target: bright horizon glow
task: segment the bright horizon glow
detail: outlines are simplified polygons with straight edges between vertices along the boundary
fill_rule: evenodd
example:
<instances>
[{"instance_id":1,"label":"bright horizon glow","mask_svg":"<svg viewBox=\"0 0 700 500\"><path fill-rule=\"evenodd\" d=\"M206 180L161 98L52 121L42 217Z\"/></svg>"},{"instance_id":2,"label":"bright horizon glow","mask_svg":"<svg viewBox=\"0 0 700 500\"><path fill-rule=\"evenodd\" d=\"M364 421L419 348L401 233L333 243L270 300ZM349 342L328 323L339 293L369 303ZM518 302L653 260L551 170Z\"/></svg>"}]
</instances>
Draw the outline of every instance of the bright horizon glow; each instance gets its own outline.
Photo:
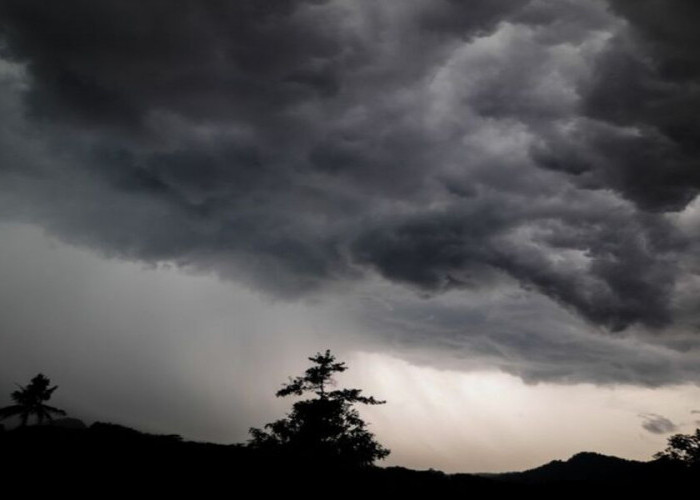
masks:
<instances>
[{"instance_id":1,"label":"bright horizon glow","mask_svg":"<svg viewBox=\"0 0 700 500\"><path fill-rule=\"evenodd\" d=\"M677 432L689 432L696 427L693 402L700 402L700 387L689 385L649 388L628 385L598 386L591 384L560 385L547 383L527 384L517 377L501 372L460 372L413 365L400 359L373 353L356 353L349 365L347 380L371 394L388 400L386 405L361 410L379 441L393 450L383 465L398 465L420 469L433 468L449 472L499 472L530 469L555 459L566 460L578 452L589 451L630 459L646 461L665 447L668 434L653 434L643 429L644 415L661 414L678 424Z\"/></svg>"}]
</instances>

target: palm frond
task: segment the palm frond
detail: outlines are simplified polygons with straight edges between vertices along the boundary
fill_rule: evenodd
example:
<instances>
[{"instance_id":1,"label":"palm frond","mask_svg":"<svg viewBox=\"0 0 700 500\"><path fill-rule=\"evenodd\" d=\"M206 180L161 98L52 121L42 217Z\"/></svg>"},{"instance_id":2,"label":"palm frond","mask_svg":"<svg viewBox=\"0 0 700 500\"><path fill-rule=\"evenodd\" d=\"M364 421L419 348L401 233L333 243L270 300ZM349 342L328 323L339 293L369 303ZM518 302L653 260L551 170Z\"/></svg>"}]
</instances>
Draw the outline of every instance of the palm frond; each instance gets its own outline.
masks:
<instances>
[{"instance_id":1,"label":"palm frond","mask_svg":"<svg viewBox=\"0 0 700 500\"><path fill-rule=\"evenodd\" d=\"M21 405L12 405L0 409L0 421L15 416L21 415L25 411L25 407Z\"/></svg>"},{"instance_id":2,"label":"palm frond","mask_svg":"<svg viewBox=\"0 0 700 500\"><path fill-rule=\"evenodd\" d=\"M53 413L57 415L66 415L66 411L50 406L46 405L42 405L44 411L48 413L47 414Z\"/></svg>"}]
</instances>

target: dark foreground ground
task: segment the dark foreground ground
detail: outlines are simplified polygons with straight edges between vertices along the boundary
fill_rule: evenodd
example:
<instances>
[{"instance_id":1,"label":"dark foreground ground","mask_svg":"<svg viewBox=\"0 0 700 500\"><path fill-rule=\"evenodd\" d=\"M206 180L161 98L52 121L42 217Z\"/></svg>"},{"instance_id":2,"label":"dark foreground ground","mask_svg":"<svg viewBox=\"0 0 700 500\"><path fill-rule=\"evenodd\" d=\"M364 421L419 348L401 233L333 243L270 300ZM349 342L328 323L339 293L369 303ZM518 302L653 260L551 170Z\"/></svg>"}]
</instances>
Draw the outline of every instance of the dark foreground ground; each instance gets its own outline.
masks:
<instances>
[{"instance_id":1,"label":"dark foreground ground","mask_svg":"<svg viewBox=\"0 0 700 500\"><path fill-rule=\"evenodd\" d=\"M183 441L177 436L150 435L117 425L97 423L86 429L69 429L53 427L30 427L0 433L0 477L5 491L23 492L32 497L41 493L68 494L74 497L108 498L114 496L139 497L144 494L167 495L176 494L201 497L216 496L251 498L261 495L301 495L308 498L344 498L358 495L371 498L402 496L436 498L460 498L488 495L498 496L531 494L548 498L582 494L603 497L658 492L665 497L680 495L696 496L696 488L700 483L700 471L661 462L635 462L589 453L582 453L565 462L556 461L526 472L484 476L464 474L446 474L436 471L417 471L398 467L353 469L334 467L327 464L303 464L292 460L260 455L240 445L221 445Z\"/></svg>"}]
</instances>

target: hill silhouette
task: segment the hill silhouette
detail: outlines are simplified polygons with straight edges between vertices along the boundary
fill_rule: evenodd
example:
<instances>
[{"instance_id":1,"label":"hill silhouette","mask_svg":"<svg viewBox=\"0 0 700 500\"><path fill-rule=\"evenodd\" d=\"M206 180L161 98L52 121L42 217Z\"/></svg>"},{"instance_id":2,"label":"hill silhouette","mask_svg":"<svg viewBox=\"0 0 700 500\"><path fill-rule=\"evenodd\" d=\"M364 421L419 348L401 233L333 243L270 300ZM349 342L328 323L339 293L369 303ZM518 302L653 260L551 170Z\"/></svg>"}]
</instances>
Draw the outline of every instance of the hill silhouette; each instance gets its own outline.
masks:
<instances>
[{"instance_id":1,"label":"hill silhouette","mask_svg":"<svg viewBox=\"0 0 700 500\"><path fill-rule=\"evenodd\" d=\"M603 481L632 479L642 476L651 467L650 463L624 459L592 452L579 452L566 461L556 460L535 468L520 472L510 472L494 476L501 480L525 483L541 483L571 481Z\"/></svg>"},{"instance_id":2,"label":"hill silhouette","mask_svg":"<svg viewBox=\"0 0 700 500\"><path fill-rule=\"evenodd\" d=\"M529 471L491 475L449 474L434 470L419 471L398 467L362 467L320 466L311 471L302 464L265 454L240 444L225 445L187 441L176 435L149 434L116 424L96 423L84 429L55 426L35 426L0 432L1 468L6 476L49 492L89 493L151 491L161 494L204 493L224 490L234 494L249 490L259 494L286 494L314 489L332 496L342 493L343 498L350 495L377 496L404 494L408 495L513 494L533 493L543 496L606 491L642 492L651 487L670 484L674 487L691 487L699 482L697 472L690 468L672 466L664 461L638 462L592 453L580 453L565 461L554 461Z\"/></svg>"}]
</instances>

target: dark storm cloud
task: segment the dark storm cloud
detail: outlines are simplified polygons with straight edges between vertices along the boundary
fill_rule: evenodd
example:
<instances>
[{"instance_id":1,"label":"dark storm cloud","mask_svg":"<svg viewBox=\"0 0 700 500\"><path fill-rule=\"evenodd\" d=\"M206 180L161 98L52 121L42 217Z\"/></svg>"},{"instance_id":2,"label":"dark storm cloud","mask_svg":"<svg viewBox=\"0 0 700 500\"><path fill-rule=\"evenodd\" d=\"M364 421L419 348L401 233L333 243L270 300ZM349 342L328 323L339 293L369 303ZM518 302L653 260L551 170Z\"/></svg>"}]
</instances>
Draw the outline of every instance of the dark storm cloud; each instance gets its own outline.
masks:
<instances>
[{"instance_id":1,"label":"dark storm cloud","mask_svg":"<svg viewBox=\"0 0 700 500\"><path fill-rule=\"evenodd\" d=\"M76 0L57 5L9 0L0 3L0 14L11 57L30 62L33 87L29 94L29 103L35 113L65 120L76 120L90 125L139 127L150 111L163 109L189 116L212 119L236 116L244 121L279 112L295 101L312 95L334 93L337 85L332 70L333 61L342 48L334 37L320 26L310 29L295 14L303 5L323 4L319 1L273 0L268 2L184 1L174 9L171 3L155 0L134 4L106 0L95 2Z\"/></svg>"},{"instance_id":2,"label":"dark storm cloud","mask_svg":"<svg viewBox=\"0 0 700 500\"><path fill-rule=\"evenodd\" d=\"M582 183L599 188L613 188L645 209L661 211L682 209L696 196L700 187L700 165L698 161L700 130L696 119L700 106L700 57L697 50L700 39L696 27L700 14L700 5L690 0L675 0L668 2L653 0L610 0L611 9L628 21L629 26L615 35L605 52L595 64L582 106L584 116L575 129L553 140L546 155L541 158L543 165L568 171L579 176Z\"/></svg>"},{"instance_id":3,"label":"dark storm cloud","mask_svg":"<svg viewBox=\"0 0 700 500\"><path fill-rule=\"evenodd\" d=\"M656 330L674 322L674 290L692 242L662 212L683 207L695 193L694 130L687 107L694 104L694 71L680 72L675 58L693 59L693 53L679 49L692 33L659 35L652 22L654 2L646 2L650 14L629 14L627 4L544 0L375 2L290 0L248 1L125 2L74 0L52 5L32 0L0 0L0 26L7 69L0 104L8 110L2 132L0 205L8 216L37 222L62 238L95 248L108 255L149 262L173 262L183 267L245 281L273 293L294 297L376 274L426 294L507 285L534 290L592 323L617 331L635 324ZM522 368L524 378L567 378L559 371L570 359L556 361L556 341L525 335L538 349L528 351L515 334L493 342L553 366L551 374ZM571 379L596 379L595 369L580 368ZM629 29L612 14L631 17ZM633 369L629 380L643 379L642 370ZM582 364L596 365L591 354Z\"/></svg>"},{"instance_id":4,"label":"dark storm cloud","mask_svg":"<svg viewBox=\"0 0 700 500\"><path fill-rule=\"evenodd\" d=\"M472 35L475 31L483 33L492 30L497 23L511 18L513 13L519 12L521 8L528 4L531 0L479 0L468 2L457 0L443 0L437 2L420 17L420 25L426 29L440 33L447 33L459 36Z\"/></svg>"},{"instance_id":5,"label":"dark storm cloud","mask_svg":"<svg viewBox=\"0 0 700 500\"><path fill-rule=\"evenodd\" d=\"M468 292L447 292L439 302L395 292L387 293L376 292L367 296L359 307L366 329L390 340L391 348L399 355L419 364L434 364L453 369L498 369L519 377L527 383L549 382L554 383L635 384L651 387L697 381L700 377L697 358L700 347L697 341L682 351L632 335L593 335L585 323L575 318L542 295L530 294L523 290L514 290L502 281Z\"/></svg>"},{"instance_id":6,"label":"dark storm cloud","mask_svg":"<svg viewBox=\"0 0 700 500\"><path fill-rule=\"evenodd\" d=\"M643 414L639 416L644 420L642 427L649 432L655 434L667 434L676 430L677 430L677 426L672 421L665 417L655 414Z\"/></svg>"},{"instance_id":7,"label":"dark storm cloud","mask_svg":"<svg viewBox=\"0 0 700 500\"><path fill-rule=\"evenodd\" d=\"M665 299L673 283L674 271L671 263L659 257L668 253L664 247L667 228L637 222L631 226L625 215L572 207L567 210L562 203L552 209L515 204L509 208L498 202L490 205L483 203L476 208L442 214L433 214L423 219L415 218L367 231L352 249L361 261L374 266L387 278L417 285L426 290L437 291L463 286L478 286L488 281L488 276L500 271L564 304L568 304L589 319L618 331L636 320L652 326L663 326L670 318ZM576 268L575 261L564 265L551 259L550 254L562 249L585 252L590 264L585 274ZM514 239L509 233L528 227L535 229L527 240ZM547 247L551 253L542 252L542 247Z\"/></svg>"}]
</instances>

